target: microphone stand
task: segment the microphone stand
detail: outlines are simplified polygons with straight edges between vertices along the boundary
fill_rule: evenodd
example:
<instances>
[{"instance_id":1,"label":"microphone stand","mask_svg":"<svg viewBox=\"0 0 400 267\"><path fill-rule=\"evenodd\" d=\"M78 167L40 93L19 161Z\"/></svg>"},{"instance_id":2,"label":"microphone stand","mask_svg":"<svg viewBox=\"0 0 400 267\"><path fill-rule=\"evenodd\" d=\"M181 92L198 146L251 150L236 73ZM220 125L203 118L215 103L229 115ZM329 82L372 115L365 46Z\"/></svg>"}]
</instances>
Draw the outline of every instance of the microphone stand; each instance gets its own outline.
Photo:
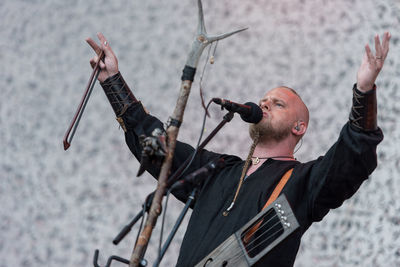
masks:
<instances>
[{"instance_id":1,"label":"microphone stand","mask_svg":"<svg viewBox=\"0 0 400 267\"><path fill-rule=\"evenodd\" d=\"M197 150L198 154L209 142L218 132L225 124L231 121L234 116L234 113L235 112L231 111L224 115L223 119L215 128L205 139L199 146ZM179 178L181 175L183 171L189 163L192 157L188 157L185 161L173 175L169 178L167 182L167 186L168 188L174 184Z\"/></svg>"},{"instance_id":2,"label":"microphone stand","mask_svg":"<svg viewBox=\"0 0 400 267\"><path fill-rule=\"evenodd\" d=\"M141 211L132 219L130 223L125 226L118 234L114 239L113 241L112 241L114 245L118 245L121 240L128 234L139 219L143 216L144 216L145 212L148 212L151 206L152 201L154 196L154 192L151 192L146 198L145 202L143 203L143 207Z\"/></svg>"},{"instance_id":3,"label":"microphone stand","mask_svg":"<svg viewBox=\"0 0 400 267\"><path fill-rule=\"evenodd\" d=\"M157 267L160 263L170 244L182 222L190 206L195 199L198 189L196 186L192 191L186 203L177 220L167 239L162 248L156 261L153 266L153 267Z\"/></svg>"},{"instance_id":4,"label":"microphone stand","mask_svg":"<svg viewBox=\"0 0 400 267\"><path fill-rule=\"evenodd\" d=\"M144 209L147 213L151 205L152 199L153 201L154 192L153 192L147 196L144 205L146 205L146 208L141 210L129 224L124 227L113 241L113 244L116 245L128 234L134 225L144 214ZM234 112L231 111L224 115L223 119L198 147L197 153L201 151L218 132L225 124L231 121L234 116ZM190 162L191 157L188 157L186 160L171 177L167 180L167 188L171 188L169 187L176 182L181 175L183 171Z\"/></svg>"}]
</instances>

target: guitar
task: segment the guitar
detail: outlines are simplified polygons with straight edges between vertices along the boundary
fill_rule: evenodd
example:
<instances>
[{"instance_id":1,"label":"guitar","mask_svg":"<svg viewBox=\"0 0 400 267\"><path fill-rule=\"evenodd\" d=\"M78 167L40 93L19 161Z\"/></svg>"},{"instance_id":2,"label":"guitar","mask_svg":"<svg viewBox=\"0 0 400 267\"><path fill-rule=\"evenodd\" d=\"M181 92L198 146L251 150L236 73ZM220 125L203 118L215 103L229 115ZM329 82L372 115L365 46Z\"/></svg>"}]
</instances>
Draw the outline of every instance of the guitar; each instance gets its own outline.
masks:
<instances>
[{"instance_id":1,"label":"guitar","mask_svg":"<svg viewBox=\"0 0 400 267\"><path fill-rule=\"evenodd\" d=\"M241 267L253 265L278 244L299 227L298 221L295 217L291 208L284 194L283 194L259 213L251 220L227 239L196 265L196 267L229 266Z\"/></svg>"}]
</instances>

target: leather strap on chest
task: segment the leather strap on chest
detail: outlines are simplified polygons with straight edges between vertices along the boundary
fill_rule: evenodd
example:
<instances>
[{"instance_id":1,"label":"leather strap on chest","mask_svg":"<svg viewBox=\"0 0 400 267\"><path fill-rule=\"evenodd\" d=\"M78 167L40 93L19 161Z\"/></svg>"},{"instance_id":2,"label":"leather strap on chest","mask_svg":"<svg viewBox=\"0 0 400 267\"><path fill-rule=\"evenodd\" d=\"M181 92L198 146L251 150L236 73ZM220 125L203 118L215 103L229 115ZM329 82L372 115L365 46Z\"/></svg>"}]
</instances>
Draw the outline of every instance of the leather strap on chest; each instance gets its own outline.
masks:
<instances>
[{"instance_id":1,"label":"leather strap on chest","mask_svg":"<svg viewBox=\"0 0 400 267\"><path fill-rule=\"evenodd\" d=\"M283 188L291 176L292 172L293 172L293 168L291 168L283 175L280 181L276 187L267 201L262 210L263 210L268 206L274 201L276 200Z\"/></svg>"}]
</instances>

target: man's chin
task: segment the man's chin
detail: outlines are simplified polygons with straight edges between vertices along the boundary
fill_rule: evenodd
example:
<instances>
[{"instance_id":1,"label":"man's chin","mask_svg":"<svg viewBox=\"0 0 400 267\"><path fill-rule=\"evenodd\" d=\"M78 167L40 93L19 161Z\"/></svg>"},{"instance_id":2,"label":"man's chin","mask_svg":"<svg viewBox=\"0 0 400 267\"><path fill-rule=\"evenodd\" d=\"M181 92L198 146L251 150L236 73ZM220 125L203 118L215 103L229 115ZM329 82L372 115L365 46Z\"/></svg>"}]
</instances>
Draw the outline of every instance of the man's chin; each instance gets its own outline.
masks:
<instances>
[{"instance_id":1,"label":"man's chin","mask_svg":"<svg viewBox=\"0 0 400 267\"><path fill-rule=\"evenodd\" d=\"M290 135L290 128L284 129L275 129L271 127L271 125L266 124L262 124L262 121L257 124L251 124L249 127L249 133L252 140L255 140L255 137L258 136L258 142L275 141L281 141Z\"/></svg>"}]
</instances>

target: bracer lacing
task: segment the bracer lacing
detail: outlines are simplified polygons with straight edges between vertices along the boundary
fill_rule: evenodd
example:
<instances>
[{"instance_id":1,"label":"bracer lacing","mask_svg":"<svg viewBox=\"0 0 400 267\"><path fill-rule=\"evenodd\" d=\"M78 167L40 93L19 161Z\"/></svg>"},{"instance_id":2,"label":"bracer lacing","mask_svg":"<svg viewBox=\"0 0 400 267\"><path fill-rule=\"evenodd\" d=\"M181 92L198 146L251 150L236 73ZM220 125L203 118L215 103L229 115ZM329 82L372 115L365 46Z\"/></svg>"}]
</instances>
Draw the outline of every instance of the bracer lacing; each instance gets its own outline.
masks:
<instances>
[{"instance_id":1,"label":"bracer lacing","mask_svg":"<svg viewBox=\"0 0 400 267\"><path fill-rule=\"evenodd\" d=\"M377 129L377 111L376 90L376 86L371 90L365 93L358 90L356 84L355 84L353 88L353 98L352 107L349 118L351 125L355 127L356 129L366 131L373 131Z\"/></svg>"}]
</instances>

